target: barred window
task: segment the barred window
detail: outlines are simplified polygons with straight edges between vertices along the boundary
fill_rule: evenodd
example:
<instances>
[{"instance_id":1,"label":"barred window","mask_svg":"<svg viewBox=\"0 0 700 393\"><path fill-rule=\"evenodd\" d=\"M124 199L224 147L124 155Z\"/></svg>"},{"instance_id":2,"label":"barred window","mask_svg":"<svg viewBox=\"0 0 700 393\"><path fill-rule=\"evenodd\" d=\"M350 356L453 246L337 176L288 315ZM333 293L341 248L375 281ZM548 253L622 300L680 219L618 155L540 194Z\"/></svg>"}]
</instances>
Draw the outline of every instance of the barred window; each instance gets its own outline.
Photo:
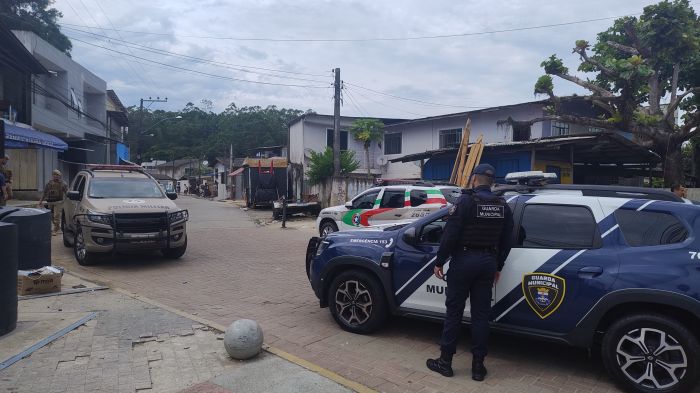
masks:
<instances>
[{"instance_id":1,"label":"barred window","mask_svg":"<svg viewBox=\"0 0 700 393\"><path fill-rule=\"evenodd\" d=\"M446 130L439 130L439 148L443 149L444 148L454 148L459 147L462 137L462 129L450 129Z\"/></svg>"},{"instance_id":2,"label":"barred window","mask_svg":"<svg viewBox=\"0 0 700 393\"><path fill-rule=\"evenodd\" d=\"M570 127L569 124L561 122L553 121L551 126L552 130L552 136L562 136L569 135L570 131Z\"/></svg>"}]
</instances>

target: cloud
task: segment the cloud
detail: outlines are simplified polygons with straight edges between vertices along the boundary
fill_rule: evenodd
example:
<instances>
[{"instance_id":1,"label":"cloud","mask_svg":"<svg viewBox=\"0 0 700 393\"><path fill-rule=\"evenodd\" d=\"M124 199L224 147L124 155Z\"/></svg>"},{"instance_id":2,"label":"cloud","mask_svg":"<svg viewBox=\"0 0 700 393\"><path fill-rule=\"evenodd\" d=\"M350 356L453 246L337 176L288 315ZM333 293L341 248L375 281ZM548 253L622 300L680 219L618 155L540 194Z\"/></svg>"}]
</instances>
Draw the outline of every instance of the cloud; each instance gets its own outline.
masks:
<instances>
[{"instance_id":1,"label":"cloud","mask_svg":"<svg viewBox=\"0 0 700 393\"><path fill-rule=\"evenodd\" d=\"M469 1L421 0L352 1L348 0L244 0L238 1L208 0L196 2L177 0L156 0L145 3L134 0L118 0L97 4L95 0L83 0L86 10L75 1L57 0L54 6L64 13L63 22L82 25L99 23L101 27L160 33L151 35L95 29L91 32L163 50L238 66L211 65L150 52L134 47L127 49L117 41L98 41L98 37L66 29L69 35L113 49L170 65L225 77L275 83L331 86L333 68L340 67L343 81L377 90L419 100L466 106L494 106L533 100L533 84L542 73L539 62L556 52L570 69L575 70L578 61L570 52L576 39L595 40L596 34L613 24L611 20L520 31L426 40L354 42L269 42L201 38L206 37L335 39L339 38L404 37L492 31L638 13L652 0L613 2L602 0L556 2L552 0ZM263 85L208 77L146 62L74 41L73 58L108 82L126 105L135 105L142 96L168 96L169 102L157 107L177 110L190 101L197 103L204 97L214 101L214 111L221 111L233 101L239 106L272 105L332 113L332 90ZM342 114L396 117L449 113L461 109L427 105L394 99L349 86ZM559 94L584 93L580 89L568 83L556 82ZM248 73L233 69L241 65L303 73L315 76L252 69Z\"/></svg>"}]
</instances>

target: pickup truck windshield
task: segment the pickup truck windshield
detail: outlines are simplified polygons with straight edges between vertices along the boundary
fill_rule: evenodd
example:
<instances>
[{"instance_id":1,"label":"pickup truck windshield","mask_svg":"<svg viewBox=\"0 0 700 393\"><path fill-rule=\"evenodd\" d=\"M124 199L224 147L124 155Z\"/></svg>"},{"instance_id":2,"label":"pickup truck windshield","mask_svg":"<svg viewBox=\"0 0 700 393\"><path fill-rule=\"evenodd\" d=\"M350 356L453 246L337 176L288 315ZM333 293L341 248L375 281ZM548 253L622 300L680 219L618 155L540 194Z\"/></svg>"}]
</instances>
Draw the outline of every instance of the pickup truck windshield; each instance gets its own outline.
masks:
<instances>
[{"instance_id":1,"label":"pickup truck windshield","mask_svg":"<svg viewBox=\"0 0 700 393\"><path fill-rule=\"evenodd\" d=\"M159 185L154 181L146 179L132 179L121 178L117 179L95 179L90 183L89 198L163 198L165 197Z\"/></svg>"}]
</instances>

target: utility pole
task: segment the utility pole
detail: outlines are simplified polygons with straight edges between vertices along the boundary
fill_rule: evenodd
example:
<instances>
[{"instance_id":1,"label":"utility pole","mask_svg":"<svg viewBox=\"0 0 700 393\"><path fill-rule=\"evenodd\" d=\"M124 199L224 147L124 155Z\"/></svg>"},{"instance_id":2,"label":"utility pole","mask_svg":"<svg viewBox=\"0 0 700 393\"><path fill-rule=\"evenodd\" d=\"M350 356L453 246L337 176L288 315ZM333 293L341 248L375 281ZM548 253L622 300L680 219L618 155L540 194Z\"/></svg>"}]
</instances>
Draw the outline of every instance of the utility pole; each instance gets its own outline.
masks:
<instances>
[{"instance_id":1,"label":"utility pole","mask_svg":"<svg viewBox=\"0 0 700 393\"><path fill-rule=\"evenodd\" d=\"M167 97L164 99L160 99L158 96L155 100L150 97L148 99L140 98L139 115L139 124L138 131L131 140L132 146L129 148L133 151L134 149L136 154L134 162L140 165L142 161L141 160L140 141L143 130L143 119L144 115L143 110L143 106L144 102L152 102L150 103L159 102L167 102Z\"/></svg>"},{"instance_id":2,"label":"utility pole","mask_svg":"<svg viewBox=\"0 0 700 393\"><path fill-rule=\"evenodd\" d=\"M334 72L335 76L334 89L334 123L333 154L334 176L339 176L341 168L340 167L340 115L341 93L341 89L340 68L335 68Z\"/></svg>"}]
</instances>

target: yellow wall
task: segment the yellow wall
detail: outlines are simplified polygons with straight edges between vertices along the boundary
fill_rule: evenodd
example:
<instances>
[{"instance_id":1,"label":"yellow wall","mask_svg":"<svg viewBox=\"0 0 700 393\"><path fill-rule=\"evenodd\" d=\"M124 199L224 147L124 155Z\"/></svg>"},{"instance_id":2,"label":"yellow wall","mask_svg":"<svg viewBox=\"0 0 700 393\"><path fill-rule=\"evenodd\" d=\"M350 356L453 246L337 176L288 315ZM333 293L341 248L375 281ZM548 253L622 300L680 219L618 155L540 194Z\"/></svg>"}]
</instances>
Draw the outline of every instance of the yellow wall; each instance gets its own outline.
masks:
<instances>
[{"instance_id":1,"label":"yellow wall","mask_svg":"<svg viewBox=\"0 0 700 393\"><path fill-rule=\"evenodd\" d=\"M533 170L547 172L547 166L554 166L560 169L561 176L559 180L561 184L573 184L573 170L572 165L568 162L556 161L552 161L536 160Z\"/></svg>"}]
</instances>

